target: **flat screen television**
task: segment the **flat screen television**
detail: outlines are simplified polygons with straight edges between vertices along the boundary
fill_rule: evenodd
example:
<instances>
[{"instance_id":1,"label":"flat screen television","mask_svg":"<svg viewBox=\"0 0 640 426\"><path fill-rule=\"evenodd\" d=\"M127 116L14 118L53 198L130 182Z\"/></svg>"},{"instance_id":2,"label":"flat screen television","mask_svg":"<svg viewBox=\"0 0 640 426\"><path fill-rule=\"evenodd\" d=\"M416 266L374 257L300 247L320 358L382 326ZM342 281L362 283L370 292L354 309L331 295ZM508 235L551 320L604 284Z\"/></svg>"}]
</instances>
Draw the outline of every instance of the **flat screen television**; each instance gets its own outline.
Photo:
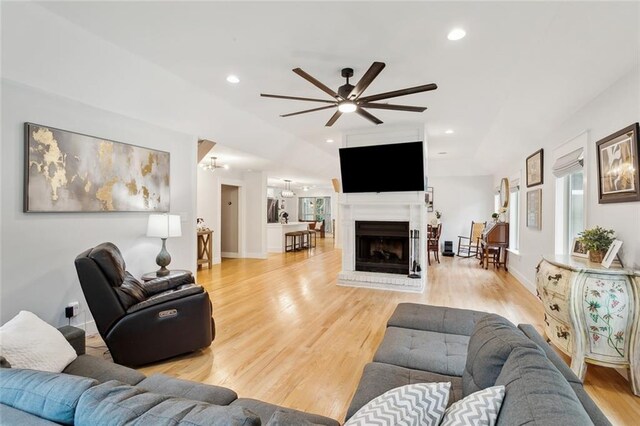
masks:
<instances>
[{"instance_id":1,"label":"flat screen television","mask_svg":"<svg viewBox=\"0 0 640 426\"><path fill-rule=\"evenodd\" d=\"M425 191L423 145L421 141L403 143L345 148L339 149L343 193L364 193L418 191Z\"/></svg>"}]
</instances>

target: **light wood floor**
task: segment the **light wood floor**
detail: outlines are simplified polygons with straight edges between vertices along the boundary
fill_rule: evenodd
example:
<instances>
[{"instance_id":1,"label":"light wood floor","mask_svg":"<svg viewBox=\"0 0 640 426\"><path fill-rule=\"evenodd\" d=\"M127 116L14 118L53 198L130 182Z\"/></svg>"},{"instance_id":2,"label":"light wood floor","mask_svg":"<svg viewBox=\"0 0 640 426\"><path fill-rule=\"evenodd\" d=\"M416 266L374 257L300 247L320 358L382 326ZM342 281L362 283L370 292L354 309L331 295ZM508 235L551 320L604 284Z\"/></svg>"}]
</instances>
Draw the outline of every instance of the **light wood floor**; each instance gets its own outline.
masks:
<instances>
[{"instance_id":1,"label":"light wood floor","mask_svg":"<svg viewBox=\"0 0 640 426\"><path fill-rule=\"evenodd\" d=\"M483 310L501 314L515 323L527 322L534 324L541 332L542 308L538 300L505 271L481 270L473 259L443 258L442 263L428 267L428 286L422 295L336 286L336 277L341 268L341 252L333 248L333 239L318 239L319 245L314 251L270 255L267 260L239 259L226 259L219 265L198 272L198 282L208 290L213 301L216 326L216 337L211 347L196 353L139 369L145 374L162 373L181 378L229 387L240 395L324 415L342 421L365 364L370 361L383 336L386 321L399 302L411 302ZM640 398L634 397L626 381L614 370L589 365L585 383L587 391L614 424L637 424L640 417ZM106 349L98 337L89 338L90 352L101 355Z\"/></svg>"}]
</instances>

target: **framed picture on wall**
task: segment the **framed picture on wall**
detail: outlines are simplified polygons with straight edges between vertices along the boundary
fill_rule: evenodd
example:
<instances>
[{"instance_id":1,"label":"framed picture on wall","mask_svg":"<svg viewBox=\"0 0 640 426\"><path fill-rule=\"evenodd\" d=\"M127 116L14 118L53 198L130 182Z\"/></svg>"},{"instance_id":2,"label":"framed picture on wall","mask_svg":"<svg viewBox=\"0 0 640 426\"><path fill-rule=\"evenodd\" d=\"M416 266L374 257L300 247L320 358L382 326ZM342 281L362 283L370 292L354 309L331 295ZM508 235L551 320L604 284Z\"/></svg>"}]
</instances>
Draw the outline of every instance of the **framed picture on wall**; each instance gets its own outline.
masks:
<instances>
[{"instance_id":1,"label":"framed picture on wall","mask_svg":"<svg viewBox=\"0 0 640 426\"><path fill-rule=\"evenodd\" d=\"M526 183L527 187L530 187L542 184L543 182L543 148L526 158Z\"/></svg>"},{"instance_id":2,"label":"framed picture on wall","mask_svg":"<svg viewBox=\"0 0 640 426\"><path fill-rule=\"evenodd\" d=\"M526 208L527 216L526 225L527 227L540 230L541 228L541 218L542 196L542 189L535 189L527 192Z\"/></svg>"},{"instance_id":3,"label":"framed picture on wall","mask_svg":"<svg viewBox=\"0 0 640 426\"><path fill-rule=\"evenodd\" d=\"M639 124L635 123L625 128L604 138L597 142L598 180L599 204L640 201L640 170L639 155L640 147Z\"/></svg>"},{"instance_id":4,"label":"framed picture on wall","mask_svg":"<svg viewBox=\"0 0 640 426\"><path fill-rule=\"evenodd\" d=\"M432 187L427 187L427 189L425 193L425 200L427 207L427 211L432 213L434 209L433 205L434 197L434 188Z\"/></svg>"}]
</instances>

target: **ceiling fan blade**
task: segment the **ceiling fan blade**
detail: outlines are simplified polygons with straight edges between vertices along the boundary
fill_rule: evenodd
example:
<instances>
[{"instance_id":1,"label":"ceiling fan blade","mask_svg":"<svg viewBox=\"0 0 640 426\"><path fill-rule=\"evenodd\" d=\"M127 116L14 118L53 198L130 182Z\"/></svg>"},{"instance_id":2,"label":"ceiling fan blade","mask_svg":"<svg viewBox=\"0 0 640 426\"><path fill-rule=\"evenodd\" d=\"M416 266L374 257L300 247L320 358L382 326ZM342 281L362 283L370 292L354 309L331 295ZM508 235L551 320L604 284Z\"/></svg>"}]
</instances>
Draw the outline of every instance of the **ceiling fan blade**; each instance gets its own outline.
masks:
<instances>
[{"instance_id":1,"label":"ceiling fan blade","mask_svg":"<svg viewBox=\"0 0 640 426\"><path fill-rule=\"evenodd\" d=\"M371 83L385 67L385 63L379 62L374 62L358 82L349 95L349 99L357 99L366 89Z\"/></svg>"},{"instance_id":2,"label":"ceiling fan blade","mask_svg":"<svg viewBox=\"0 0 640 426\"><path fill-rule=\"evenodd\" d=\"M306 113L318 111L333 108L335 108L335 105L329 105L331 106L327 106L306 110L300 111L292 113L281 115L279 116L282 117L287 117Z\"/></svg>"},{"instance_id":3,"label":"ceiling fan blade","mask_svg":"<svg viewBox=\"0 0 640 426\"><path fill-rule=\"evenodd\" d=\"M339 95L334 91L301 69L300 68L296 68L292 71L297 74L331 96L336 99L341 99Z\"/></svg>"},{"instance_id":4,"label":"ceiling fan blade","mask_svg":"<svg viewBox=\"0 0 640 426\"><path fill-rule=\"evenodd\" d=\"M377 125L383 123L383 122L362 108L358 107L355 112L372 122Z\"/></svg>"},{"instance_id":5,"label":"ceiling fan blade","mask_svg":"<svg viewBox=\"0 0 640 426\"><path fill-rule=\"evenodd\" d=\"M319 99L311 98L299 97L280 95L266 94L262 94L261 92L260 96L264 97L273 98L284 99L295 100L306 101L315 102L330 103L335 104L336 102L337 101Z\"/></svg>"},{"instance_id":6,"label":"ceiling fan blade","mask_svg":"<svg viewBox=\"0 0 640 426\"><path fill-rule=\"evenodd\" d=\"M342 114L342 112L338 110L336 110L336 111L334 114L325 125L326 127L330 127L339 119Z\"/></svg>"},{"instance_id":7,"label":"ceiling fan blade","mask_svg":"<svg viewBox=\"0 0 640 426\"><path fill-rule=\"evenodd\" d=\"M393 91L365 97L359 98L359 101L364 103L401 96L433 90L437 89L437 85L433 83L430 84L409 88Z\"/></svg>"},{"instance_id":8,"label":"ceiling fan blade","mask_svg":"<svg viewBox=\"0 0 640 426\"><path fill-rule=\"evenodd\" d=\"M362 103L360 103L359 106L364 108L381 109L401 111L416 112L423 112L428 108L424 107L412 106L389 104Z\"/></svg>"}]
</instances>

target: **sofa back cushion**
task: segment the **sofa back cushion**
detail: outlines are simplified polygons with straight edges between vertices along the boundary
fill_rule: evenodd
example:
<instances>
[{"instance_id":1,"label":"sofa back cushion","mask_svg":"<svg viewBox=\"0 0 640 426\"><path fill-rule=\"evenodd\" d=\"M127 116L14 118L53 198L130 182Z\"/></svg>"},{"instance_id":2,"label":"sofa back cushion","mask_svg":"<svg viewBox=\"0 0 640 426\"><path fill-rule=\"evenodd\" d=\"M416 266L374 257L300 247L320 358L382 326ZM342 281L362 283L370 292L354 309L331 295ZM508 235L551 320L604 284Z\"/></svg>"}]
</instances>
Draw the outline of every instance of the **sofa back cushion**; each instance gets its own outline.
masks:
<instances>
[{"instance_id":1,"label":"sofa back cushion","mask_svg":"<svg viewBox=\"0 0 640 426\"><path fill-rule=\"evenodd\" d=\"M489 314L478 321L470 337L465 368L462 375L463 397L495 385L504 364L513 350L518 347L527 347L539 350L536 344L529 339L508 320L496 314Z\"/></svg>"},{"instance_id":2,"label":"sofa back cushion","mask_svg":"<svg viewBox=\"0 0 640 426\"><path fill-rule=\"evenodd\" d=\"M137 424L168 425L183 424L193 426L203 425L216 426L241 426L261 425L260 418L248 410L238 406L218 406L196 401L151 393L143 389L126 385L116 381L110 381L94 387L85 392L80 399L76 410L75 421L75 426L92 426L98 424Z\"/></svg>"},{"instance_id":3,"label":"sofa back cushion","mask_svg":"<svg viewBox=\"0 0 640 426\"><path fill-rule=\"evenodd\" d=\"M594 425L587 413L577 398L569 383L558 370L540 350L536 348L521 347L513 350L505 363L495 385L505 385L506 391L497 422L497 426L506 425L512 426L527 425L552 425L577 426Z\"/></svg>"},{"instance_id":4,"label":"sofa back cushion","mask_svg":"<svg viewBox=\"0 0 640 426\"><path fill-rule=\"evenodd\" d=\"M12 368L10 369L0 369L0 403L14 408L57 423L69 425L73 424L76 407L83 392L97 384L96 380L63 374Z\"/></svg>"}]
</instances>

